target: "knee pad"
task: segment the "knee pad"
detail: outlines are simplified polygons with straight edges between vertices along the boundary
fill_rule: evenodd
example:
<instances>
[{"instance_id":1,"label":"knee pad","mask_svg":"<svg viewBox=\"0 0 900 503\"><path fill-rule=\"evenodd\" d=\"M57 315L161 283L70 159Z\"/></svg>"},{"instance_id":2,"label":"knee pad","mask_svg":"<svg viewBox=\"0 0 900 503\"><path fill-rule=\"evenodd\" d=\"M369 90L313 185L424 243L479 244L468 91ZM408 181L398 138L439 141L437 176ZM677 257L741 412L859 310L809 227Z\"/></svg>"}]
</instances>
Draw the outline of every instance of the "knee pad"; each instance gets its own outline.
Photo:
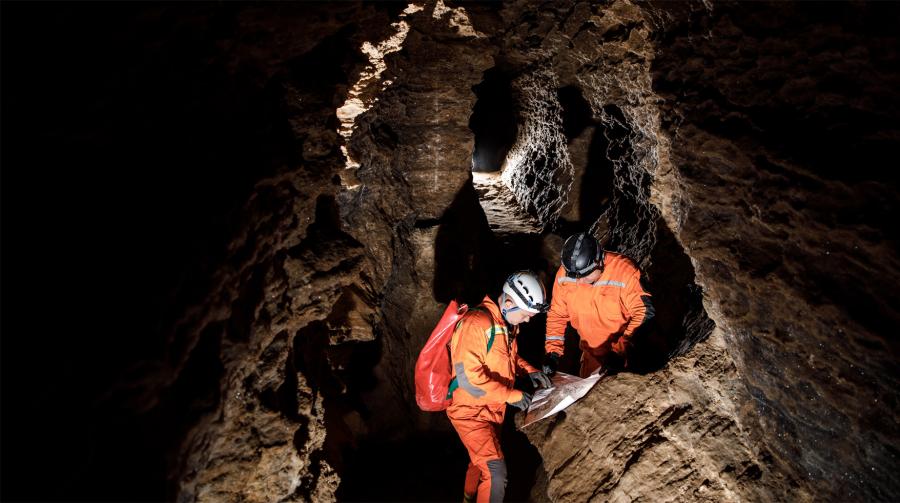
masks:
<instances>
[{"instance_id":1,"label":"knee pad","mask_svg":"<svg viewBox=\"0 0 900 503\"><path fill-rule=\"evenodd\" d=\"M507 481L507 467L504 459L492 460L486 462L491 476L491 482L490 503L502 503L504 498Z\"/></svg>"}]
</instances>

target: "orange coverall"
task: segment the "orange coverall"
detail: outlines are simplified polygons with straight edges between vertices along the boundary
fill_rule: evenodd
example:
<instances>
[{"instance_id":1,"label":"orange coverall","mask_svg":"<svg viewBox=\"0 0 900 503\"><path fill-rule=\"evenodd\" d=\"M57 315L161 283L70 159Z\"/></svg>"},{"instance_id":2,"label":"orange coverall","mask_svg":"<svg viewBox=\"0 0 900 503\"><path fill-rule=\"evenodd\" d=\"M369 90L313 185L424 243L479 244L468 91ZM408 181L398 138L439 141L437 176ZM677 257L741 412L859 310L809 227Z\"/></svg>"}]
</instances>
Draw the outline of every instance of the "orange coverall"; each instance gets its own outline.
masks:
<instances>
[{"instance_id":1,"label":"orange coverall","mask_svg":"<svg viewBox=\"0 0 900 503\"><path fill-rule=\"evenodd\" d=\"M551 305L547 316L546 329L545 352L563 354L566 324L570 323L579 334L582 353L580 375L585 377L598 368L611 351L625 358L627 345L631 336L640 325L654 316L650 293L646 292L640 282L640 271L630 259L614 252L604 252L604 266L600 278L593 283L577 283L575 279L567 277L564 267L559 268L554 282Z\"/></svg>"},{"instance_id":2,"label":"orange coverall","mask_svg":"<svg viewBox=\"0 0 900 503\"><path fill-rule=\"evenodd\" d=\"M507 403L514 403L522 399L522 392L513 388L517 372L530 373L539 371L517 355L516 327L507 328L496 303L486 296L482 304L489 312L471 310L461 320L451 339L450 346L451 363L459 386L453 393L447 414L467 450L470 457L464 488L466 500L471 500L476 494L478 503L503 502L506 484L506 466L500 444L500 434ZM491 335L492 319L494 328L494 339L489 352L486 346Z\"/></svg>"}]
</instances>

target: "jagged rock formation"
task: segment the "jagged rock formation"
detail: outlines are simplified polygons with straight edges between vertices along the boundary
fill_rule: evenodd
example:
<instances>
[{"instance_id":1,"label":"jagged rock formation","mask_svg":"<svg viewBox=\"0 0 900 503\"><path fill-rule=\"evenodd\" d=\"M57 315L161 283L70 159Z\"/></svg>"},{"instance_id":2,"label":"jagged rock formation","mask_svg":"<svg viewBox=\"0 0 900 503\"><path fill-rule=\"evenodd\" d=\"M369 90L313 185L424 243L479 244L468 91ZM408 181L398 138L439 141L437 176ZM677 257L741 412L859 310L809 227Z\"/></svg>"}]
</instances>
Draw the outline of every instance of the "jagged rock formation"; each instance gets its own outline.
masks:
<instances>
[{"instance_id":1,"label":"jagged rock formation","mask_svg":"<svg viewBox=\"0 0 900 503\"><path fill-rule=\"evenodd\" d=\"M339 78L369 71L350 47L361 45L364 38L393 37L382 14L369 10L369 19L340 20L345 11L321 10L332 30L322 43L272 70L283 88L293 134L302 144L301 168L261 181L245 210L246 224L230 247L232 269L224 270L213 289L222 298L188 314L179 325L176 343L190 346L205 338L218 339L222 370L218 404L187 433L177 471L179 501L333 500L340 481L334 470L343 468L341 451L361 438L392 434L390 429L408 429L409 415L382 415L366 406L376 402L386 410L410 410L415 404L407 390L414 357L429 321L440 309L431 293L437 224L469 178L472 136L466 125L475 99L470 89L491 63L481 38L465 26L464 15L433 8L408 10L400 15L410 22L401 51L388 56L381 78L390 83L382 93L360 92L362 106L371 108L357 117L348 150L359 166L345 167L333 109L348 88ZM364 355L378 350L364 345L381 333L380 350L391 356L379 363ZM453 296L472 278L454 277L445 297ZM303 81L316 64L323 81L312 88ZM184 361L173 366L175 380L186 366ZM356 31L358 24L369 25L370 31ZM256 20L250 11L239 18ZM366 392L365 404L355 403Z\"/></svg>"},{"instance_id":2,"label":"jagged rock formation","mask_svg":"<svg viewBox=\"0 0 900 503\"><path fill-rule=\"evenodd\" d=\"M475 208L469 172L473 138L467 123L476 98L471 89L493 65L510 74L519 129L501 175L522 209L550 230L562 216L570 227L592 227L609 248L631 255L653 275L672 361L656 372L613 376L567 413L525 431L543 458L531 499L561 501L653 499L780 500L819 496L885 498L896 492L893 350L878 330L897 320L881 296L852 279L876 276L867 264L880 263L884 282L897 277L896 261L876 229L860 236L867 206L854 207L861 193L889 205L892 187L864 181L865 175L844 176L824 157L809 157L777 138L791 121L829 139L838 134L825 125L834 114L895 118L897 110L877 72L897 55L881 53L866 91L838 88L821 98L809 94L867 66L862 59L871 39L837 30L828 14L810 29L771 21L767 5L637 4L616 0L606 5L512 2L501 9L430 6L401 14L409 29L400 49L384 57L384 90L368 95L367 110L356 118L346 150L359 165L350 177L344 174L329 108L345 90L322 87L311 97L301 77L286 83L294 103L304 103L292 130L304 143L304 167L260 184L247 210L248 230L233 248L254 273L223 277L221 291L244 291L242 333L222 340L222 402L187 435L179 495L184 500L334 498L351 446L369 439L401 439L415 432L447 431L442 417L414 411L410 380L415 355L444 301L463 293L477 299L491 284L475 281L493 262L486 222ZM236 317L233 307L196 324L195 333L211 334L217 320ZM363 363L359 346L377 342L381 358ZM790 74L803 61L802 74L815 76L838 60L845 66L805 81ZM862 151L879 141L860 133L852 147ZM833 351L835 336L859 350ZM855 358L878 346L884 357ZM797 11L773 17L785 19L817 14ZM851 100L850 91L884 106ZM775 29L788 29L789 37L772 36ZM262 208L279 209L261 221ZM343 185L327 185L335 172ZM585 206L598 193L604 201Z\"/></svg>"},{"instance_id":3,"label":"jagged rock formation","mask_svg":"<svg viewBox=\"0 0 900 503\"><path fill-rule=\"evenodd\" d=\"M652 280L660 331L645 345L657 354L643 368L609 377L565 413L508 436L511 499L546 501L710 500L887 500L900 494L897 390L895 285L900 278L896 228L897 176L878 170L898 145L896 5L669 2L507 2L501 5L437 1L419 5L338 3L193 9L186 24L211 18L203 60L237 87L265 96L274 124L251 195L244 203L225 252L189 303L180 295L163 360L109 396L126 401L148 424L170 423L167 476L178 501L328 501L336 499L456 499L466 461L444 416L419 412L413 399L412 370L417 352L451 297L477 303L512 268L531 267L552 278L563 238L575 230L591 229L608 248L634 257ZM471 175L477 90L493 71L507 79L515 127L501 173ZM522 336L523 355L539 359L541 328L530 326ZM411 466L385 466L384 449L404 456Z\"/></svg>"},{"instance_id":4,"label":"jagged rock formation","mask_svg":"<svg viewBox=\"0 0 900 503\"><path fill-rule=\"evenodd\" d=\"M554 417L527 427L525 431L531 441L540 447L544 464L531 498L536 501L625 501L640 500L663 501L759 501L802 495L789 487L791 482L771 469L771 460L752 451L746 443L747 433L736 419L743 390L736 369L728 356L722 334L716 332L686 356L676 358L664 369L649 375L623 374L604 379L585 399Z\"/></svg>"},{"instance_id":5,"label":"jagged rock formation","mask_svg":"<svg viewBox=\"0 0 900 503\"><path fill-rule=\"evenodd\" d=\"M827 494L838 499L892 499L898 494L896 426L896 345L886 333L899 319L884 299L898 273L894 232L882 217L896 212L897 179L874 168L882 162L885 117L896 114L895 71L897 53L884 48L895 44L877 18L896 18L896 10L833 4L823 9L798 9L785 5L714 10L699 18L678 17L678 9L667 13L677 19L662 39L653 70L655 88L664 101L660 111L670 143L668 166L657 178L663 214L694 262L707 310L725 335L726 345L751 399L745 399L741 415L753 437L759 437L787 473L801 481L801 488L818 497ZM708 74L701 60L716 55L717 67ZM706 32L705 43L693 37Z\"/></svg>"}]
</instances>

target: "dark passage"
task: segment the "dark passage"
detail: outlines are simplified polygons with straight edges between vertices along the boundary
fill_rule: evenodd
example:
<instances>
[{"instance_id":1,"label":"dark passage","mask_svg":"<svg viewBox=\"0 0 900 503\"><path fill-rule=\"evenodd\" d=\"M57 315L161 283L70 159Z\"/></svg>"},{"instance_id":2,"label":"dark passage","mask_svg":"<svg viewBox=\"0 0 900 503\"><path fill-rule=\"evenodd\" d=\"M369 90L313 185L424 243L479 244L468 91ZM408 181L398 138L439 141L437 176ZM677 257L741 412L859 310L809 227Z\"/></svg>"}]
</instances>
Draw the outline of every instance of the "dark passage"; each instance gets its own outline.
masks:
<instances>
[{"instance_id":1,"label":"dark passage","mask_svg":"<svg viewBox=\"0 0 900 503\"><path fill-rule=\"evenodd\" d=\"M492 172L499 171L506 156L516 137L517 131L517 124L510 78L495 66L484 73L484 81L472 88L478 98L468 125L475 135L475 146L473 154L472 169L477 172Z\"/></svg>"},{"instance_id":2,"label":"dark passage","mask_svg":"<svg viewBox=\"0 0 900 503\"><path fill-rule=\"evenodd\" d=\"M147 361L162 358L164 342L159 331L206 292L208 276L220 263L237 214L256 182L293 154L280 117L273 112L278 98L249 79L233 78L222 65L210 63L216 42L230 27L216 24L232 7L206 8L193 4L177 18L158 5L127 3L81 4L34 4L15 2L2 5L3 117L3 251L3 377L3 500L161 501L172 495L166 456L199 409L137 417L134 391L111 395L110 390L141 372ZM179 408L190 401L198 407L213 406L218 383L217 334L211 333L198 344L199 355L185 370L184 386L173 389L163 398ZM193 8L205 15L190 17Z\"/></svg>"},{"instance_id":3,"label":"dark passage","mask_svg":"<svg viewBox=\"0 0 900 503\"><path fill-rule=\"evenodd\" d=\"M585 129L595 124L591 107L578 87L574 86L567 86L559 89L557 94L563 113L563 132L568 140L578 137Z\"/></svg>"}]
</instances>

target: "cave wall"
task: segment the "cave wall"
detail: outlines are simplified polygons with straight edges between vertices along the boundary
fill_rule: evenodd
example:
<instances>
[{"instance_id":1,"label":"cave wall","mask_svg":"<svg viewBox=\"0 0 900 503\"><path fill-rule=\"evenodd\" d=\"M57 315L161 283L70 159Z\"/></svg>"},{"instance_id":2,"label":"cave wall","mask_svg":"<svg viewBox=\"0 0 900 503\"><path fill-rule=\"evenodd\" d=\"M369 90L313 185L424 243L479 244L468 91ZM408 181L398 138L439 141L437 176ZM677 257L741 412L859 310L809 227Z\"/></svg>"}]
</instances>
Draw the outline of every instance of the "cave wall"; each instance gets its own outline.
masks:
<instances>
[{"instance_id":1,"label":"cave wall","mask_svg":"<svg viewBox=\"0 0 900 503\"><path fill-rule=\"evenodd\" d=\"M665 6L658 12L665 20L652 70L654 89L662 99L663 131L670 140L669 157L655 184L665 218L694 262L708 312L724 333L728 350L752 399L742 411L782 466L818 494L840 499L890 500L898 494L897 466L896 339L889 334L899 319L887 300L897 277L896 232L886 219L896 214L897 180L893 172L876 169L885 162L884 142L897 134L887 117L897 117L897 40L884 23L897 19L897 6L836 4L792 5L718 5L686 16L685 6Z\"/></svg>"},{"instance_id":2,"label":"cave wall","mask_svg":"<svg viewBox=\"0 0 900 503\"><path fill-rule=\"evenodd\" d=\"M274 174L258 181L234 224L237 230L209 284L206 300L187 310L171 327L166 357L159 369L133 384L127 394L127 403L148 421L169 426L181 439L168 458L168 478L175 483L170 495L181 501L270 501L274 499L332 499L339 483L325 429L336 421L335 436L338 440L346 427L338 414L352 407L341 397L363 377L333 369L355 367L360 359L358 345L375 341L372 323L379 293L373 290L362 244L343 231L336 198L342 183L338 175L345 164L335 111L368 63L357 51L364 41L384 39L391 34L390 22L399 13L353 4L330 6L308 4L265 8L248 7L231 10L217 56L230 71L274 95L273 112L280 115L287 129L288 154ZM217 381L209 388L197 390L194 385L201 375ZM300 33L294 27L309 26Z\"/></svg>"},{"instance_id":3,"label":"cave wall","mask_svg":"<svg viewBox=\"0 0 900 503\"><path fill-rule=\"evenodd\" d=\"M342 216L349 232L367 247L373 269L373 281L381 286L382 298L379 326L382 358L375 370L379 385L367 400L389 410L404 411L401 416L386 417L374 411L368 423L372 434L391 435L401 421L433 423L434 416L417 411L410 378L418 352L443 309L435 300L447 302L453 298L468 297L470 302L479 302L486 291L484 257L477 256L491 238L484 215L479 211L471 184L471 157L475 141L468 124L476 98L472 87L480 82L483 74L491 65L491 50L484 37L465 24L465 19L437 4L409 16L410 29L402 50L387 57L384 79L392 82L369 111L358 118L356 130L350 140L350 154L357 156L361 165L356 175L363 185L342 194ZM447 227L457 228L452 236L442 237ZM459 248L448 257L442 255L455 246Z\"/></svg>"},{"instance_id":4,"label":"cave wall","mask_svg":"<svg viewBox=\"0 0 900 503\"><path fill-rule=\"evenodd\" d=\"M173 363L149 381L147 394L165 394L191 377L192 362L203 358L220 367L220 383L211 404L188 431L171 468L179 501L268 501L274 499L332 500L339 494L340 473L350 469L358 442L409 435L410 430L449 429L445 418L415 411L410 378L415 356L442 307L434 302L460 296L479 300L486 290L481 253L491 238L470 183L472 136L467 124L476 97L471 89L491 65L490 52L460 12L437 4L425 9L362 9L363 16L349 14L359 5L298 7L297 15L314 15L321 31L310 33L310 45L288 48L261 35L262 47L232 49L238 61L259 53L266 63L265 86L278 86L292 134L302 157L274 177L261 180L242 213L241 230L229 246L228 266L217 273L210 300L188 311L173 329L170 347ZM356 78L372 75L372 66L359 56L355 47L395 37L405 22L402 50L387 55L381 78L359 94L368 109L358 116L347 146L356 167L344 162L334 109L347 98ZM270 19L263 9L249 9L238 14L239 29L279 32L289 19ZM456 251L435 253L434 242L459 241Z\"/></svg>"},{"instance_id":5,"label":"cave wall","mask_svg":"<svg viewBox=\"0 0 900 503\"><path fill-rule=\"evenodd\" d=\"M613 200L594 227L607 246L634 257L652 271L658 238L673 234L695 268L705 310L720 329L701 347L680 346L674 353L684 353L662 372L675 372L683 362L698 359L691 370L701 376L710 351L726 366L699 390L673 379L664 384L667 397L647 401L658 405L687 392L687 410L704 403L728 404L719 416L728 426L719 431L705 431L690 413L668 417L652 405L640 412L667 426L670 420L681 427L644 437L644 448L630 449L619 438L604 440L603 426L569 425L569 419L529 434L542 453L549 484L535 491L535 498L565 499L618 498L631 494L627 480L639 477L642 496L671 484L641 473L637 465L686 440L691 446L710 437L730 438L710 458L682 452L674 458L694 461L675 480L691 479L691 499L783 499L827 494L840 499L887 498L896 493L896 400L896 345L885 335L898 320L883 296L896 277L895 238L884 216L895 214L896 177L873 168L885 161L884 139L895 134L885 117L896 116L894 39L884 30L883 18L897 19L894 8L836 5L829 8L789 6L680 3L646 6L616 1L606 5L516 4L503 10L509 26L500 58L551 65L560 84L576 82L592 106L594 116L619 143L606 148L615 173ZM602 390L589 395L583 406L622 408L616 419L641 432L660 430L651 423L628 419L629 400ZM572 493L577 472L606 465L601 454L622 449L631 453L620 472L598 472L597 483ZM585 435L584 449L568 456L556 454L560 445L577 445ZM836 337L847 351L835 351Z\"/></svg>"},{"instance_id":6,"label":"cave wall","mask_svg":"<svg viewBox=\"0 0 900 503\"><path fill-rule=\"evenodd\" d=\"M177 37L187 37L197 20L212 19L199 57L255 97L276 125L253 132L273 143L234 163L265 165L242 180L254 187L229 226L234 238L204 271L204 280L173 296L175 321L164 326L166 353L112 390L106 402L126 405L149 430L168 423L165 451L169 493L180 501L254 501L358 499L367 495L384 499L438 499L458 493L456 478L421 462L406 470L412 490L402 496L354 471L363 459L378 476L393 469L363 451L418 443L407 453L418 456L439 438L457 445L444 415L420 413L413 404L411 374L417 352L447 301L456 296L475 303L508 271L495 254L521 246L554 269L564 233L589 228L611 249L629 255L650 274L673 359L659 369L613 375L566 412L523 431L542 459L537 473L514 474L535 501L890 499L898 494L896 342L889 334L898 322L892 286L897 283L896 174L879 170L897 145L896 6L875 4L612 2L430 3L409 8L405 4L309 3L183 11L152 8L141 16L184 23ZM509 76L519 127L503 176L519 205L543 226L542 238L496 242L471 182L473 88L492 67ZM398 50L385 55L380 75L359 48L400 35ZM372 81L356 95L365 108L346 132L336 114L362 81Z\"/></svg>"}]
</instances>

